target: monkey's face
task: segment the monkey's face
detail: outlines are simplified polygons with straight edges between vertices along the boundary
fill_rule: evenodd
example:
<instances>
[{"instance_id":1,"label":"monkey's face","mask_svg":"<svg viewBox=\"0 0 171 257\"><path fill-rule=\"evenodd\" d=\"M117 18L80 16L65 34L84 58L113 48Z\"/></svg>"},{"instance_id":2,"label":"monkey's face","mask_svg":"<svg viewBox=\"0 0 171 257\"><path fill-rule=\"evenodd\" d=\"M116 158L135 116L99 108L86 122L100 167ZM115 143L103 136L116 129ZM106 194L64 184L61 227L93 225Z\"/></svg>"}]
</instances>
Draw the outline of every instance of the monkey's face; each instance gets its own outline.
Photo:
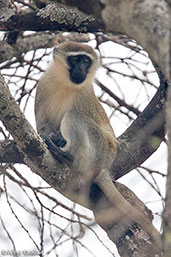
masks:
<instances>
[{"instance_id":1,"label":"monkey's face","mask_svg":"<svg viewBox=\"0 0 171 257\"><path fill-rule=\"evenodd\" d=\"M92 62L91 58L87 55L83 54L80 54L76 55L71 55L67 57L67 62L69 66L70 79L73 83L78 84L79 84L83 83L86 78L92 63Z\"/></svg>"},{"instance_id":2,"label":"monkey's face","mask_svg":"<svg viewBox=\"0 0 171 257\"><path fill-rule=\"evenodd\" d=\"M74 42L67 42L60 44L54 48L53 53L54 65L55 63L56 71L55 75L58 82L58 84L69 87L73 90L78 90L89 85L92 85L92 80L99 65L99 60L97 55L93 49L90 46Z\"/></svg>"}]
</instances>

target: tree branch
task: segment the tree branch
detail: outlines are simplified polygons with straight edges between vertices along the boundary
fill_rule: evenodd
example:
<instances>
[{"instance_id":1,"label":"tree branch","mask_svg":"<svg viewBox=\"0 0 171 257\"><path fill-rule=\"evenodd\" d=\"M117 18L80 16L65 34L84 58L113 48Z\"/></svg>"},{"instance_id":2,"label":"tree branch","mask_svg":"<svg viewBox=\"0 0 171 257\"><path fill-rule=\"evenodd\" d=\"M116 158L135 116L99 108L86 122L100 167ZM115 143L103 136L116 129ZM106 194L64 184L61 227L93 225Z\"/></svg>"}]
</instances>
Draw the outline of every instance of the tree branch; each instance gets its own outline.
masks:
<instances>
[{"instance_id":1,"label":"tree branch","mask_svg":"<svg viewBox=\"0 0 171 257\"><path fill-rule=\"evenodd\" d=\"M0 141L0 163L24 163L24 155L20 152L19 152L15 142L11 140L7 141L6 140L4 141Z\"/></svg>"},{"instance_id":2,"label":"tree branch","mask_svg":"<svg viewBox=\"0 0 171 257\"><path fill-rule=\"evenodd\" d=\"M115 208L111 208L111 204L105 195L101 195L100 199L94 208L94 213L97 223L104 229L111 240L116 244L118 251L122 257L138 256L145 257L150 257L161 256L157 249L153 248L148 235L139 226L128 219L129 218L124 216L119 210ZM131 190L121 183L115 182L115 185L124 198L135 208L145 215L151 220L153 219L152 213L147 208L142 201L140 201L137 197Z\"/></svg>"},{"instance_id":3,"label":"tree branch","mask_svg":"<svg viewBox=\"0 0 171 257\"><path fill-rule=\"evenodd\" d=\"M170 31L171 15L170 17L171 10L165 0L151 0L149 3L149 0L138 1L136 0L101 0L103 7L101 14L103 22L105 23L105 27L106 31L119 32L127 35L131 38L135 39L149 54L156 64L158 65L165 76L168 80L170 75L169 64L170 59L169 54L170 49ZM96 13L93 8L90 13L96 17ZM99 1L95 0L95 5L97 5ZM82 0L77 0L78 3ZM65 1L69 3L69 0Z\"/></svg>"},{"instance_id":4,"label":"tree branch","mask_svg":"<svg viewBox=\"0 0 171 257\"><path fill-rule=\"evenodd\" d=\"M56 3L52 3L43 8L36 12L31 12L23 14L14 14L12 15L4 21L2 18L3 16L0 17L0 30L7 31L21 31L25 30L34 31L47 31L45 30L53 31L62 31L83 32L81 33L92 32L103 31L103 23L97 20L92 16L88 16L81 12L75 9Z\"/></svg>"},{"instance_id":5,"label":"tree branch","mask_svg":"<svg viewBox=\"0 0 171 257\"><path fill-rule=\"evenodd\" d=\"M165 109L166 95L168 86L167 82L162 74L163 73L159 73L160 79L160 86L154 96L150 102L144 110L138 117L128 128L118 139L119 141L119 145L117 154L112 166L111 171L115 180L121 177L126 174L133 169L137 167L141 164L153 154L157 149L164 138L165 134Z\"/></svg>"},{"instance_id":6,"label":"tree branch","mask_svg":"<svg viewBox=\"0 0 171 257\"><path fill-rule=\"evenodd\" d=\"M70 192L67 192L70 188L74 176L71 177L70 170L65 164L61 165L54 160L42 139L34 130L30 124L25 118L14 99L11 95L1 75L0 78L0 118L4 125L13 137L16 143L17 148L22 154L20 157L20 162L23 155L23 162L31 168L31 170L38 174L49 184L60 192L61 192L69 198L71 197ZM14 144L12 148L15 148ZM9 155L10 153L7 154L11 158Z\"/></svg>"}]
</instances>

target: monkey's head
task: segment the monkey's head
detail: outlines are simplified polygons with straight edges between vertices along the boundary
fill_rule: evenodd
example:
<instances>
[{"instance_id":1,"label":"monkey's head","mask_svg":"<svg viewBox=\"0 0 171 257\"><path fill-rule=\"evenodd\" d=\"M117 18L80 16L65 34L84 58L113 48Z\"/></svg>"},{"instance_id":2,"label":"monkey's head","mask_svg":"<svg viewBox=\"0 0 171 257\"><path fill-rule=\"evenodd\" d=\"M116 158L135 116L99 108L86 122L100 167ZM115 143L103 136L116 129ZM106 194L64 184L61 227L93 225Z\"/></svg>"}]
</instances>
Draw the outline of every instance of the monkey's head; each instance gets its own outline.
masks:
<instances>
[{"instance_id":1,"label":"monkey's head","mask_svg":"<svg viewBox=\"0 0 171 257\"><path fill-rule=\"evenodd\" d=\"M73 42L66 42L61 44L54 48L53 53L54 63L56 67L59 76L59 71L60 73L64 82L66 83L66 86L69 86L78 88L90 82L94 76L96 70L97 70L99 62L98 59L97 55L93 49L89 46L84 44Z\"/></svg>"}]
</instances>

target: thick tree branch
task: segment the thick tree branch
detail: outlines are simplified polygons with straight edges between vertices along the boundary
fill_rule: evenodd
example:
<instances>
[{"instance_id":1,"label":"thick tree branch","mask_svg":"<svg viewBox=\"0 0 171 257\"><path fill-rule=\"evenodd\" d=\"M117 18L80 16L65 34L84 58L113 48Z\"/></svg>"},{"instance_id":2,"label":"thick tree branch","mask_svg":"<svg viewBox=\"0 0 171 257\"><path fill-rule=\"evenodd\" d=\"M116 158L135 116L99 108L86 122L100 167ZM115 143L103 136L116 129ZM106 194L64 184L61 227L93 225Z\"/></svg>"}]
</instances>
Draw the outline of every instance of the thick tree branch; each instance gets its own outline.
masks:
<instances>
[{"instance_id":1,"label":"thick tree branch","mask_svg":"<svg viewBox=\"0 0 171 257\"><path fill-rule=\"evenodd\" d=\"M118 138L119 142L118 152L116 156L115 160L112 166L111 171L115 180L121 177L126 174L131 170L137 167L152 155L157 149L164 138L165 134L165 105L167 89L168 85L161 72L160 75L160 86L152 99L146 108L122 135Z\"/></svg>"},{"instance_id":2,"label":"thick tree branch","mask_svg":"<svg viewBox=\"0 0 171 257\"><path fill-rule=\"evenodd\" d=\"M66 5L76 7L81 11L89 15L93 14L95 17L101 20L102 16L101 18L101 11L103 6L101 5L100 1L88 0L83 0L85 1L79 0L64 0L66 1L50 0L55 2L59 1L57 2L65 2Z\"/></svg>"},{"instance_id":3,"label":"thick tree branch","mask_svg":"<svg viewBox=\"0 0 171 257\"><path fill-rule=\"evenodd\" d=\"M171 249L171 206L171 88L169 88L169 90L167 106L166 112L167 116L167 123L168 141L168 172L167 176L166 193L165 206L163 214L163 239L164 253L164 257L170 257Z\"/></svg>"},{"instance_id":4,"label":"thick tree branch","mask_svg":"<svg viewBox=\"0 0 171 257\"><path fill-rule=\"evenodd\" d=\"M36 12L32 12L23 14L14 14L5 20L3 18L2 20L3 14L0 17L0 30L9 31L21 31L25 30L34 31L62 31L83 32L81 33L90 32L95 32L103 30L103 24L92 16L88 16L81 12L72 8L56 3L51 3L44 8Z\"/></svg>"},{"instance_id":5,"label":"thick tree branch","mask_svg":"<svg viewBox=\"0 0 171 257\"><path fill-rule=\"evenodd\" d=\"M168 172L167 177L166 192L165 207L163 213L163 237L162 235L163 241L164 255L165 257L169 257L171 252L171 239L170 241L171 235L171 65L169 66L170 72L170 86L168 92L167 102L166 109L166 125L168 136ZM170 8L170 15L171 13L171 0L168 0L167 3L169 4ZM170 60L170 65L171 63L171 48L169 53L168 53ZM170 48L171 46L171 32L170 34Z\"/></svg>"},{"instance_id":6,"label":"thick tree branch","mask_svg":"<svg viewBox=\"0 0 171 257\"><path fill-rule=\"evenodd\" d=\"M168 4L163 0L157 1L159 0L145 0L141 1L133 0L101 0L101 3L103 3L104 7L102 11L102 18L105 24L107 30L115 32L117 31L121 33L125 34L134 39L146 50L157 65L158 65L165 76L168 80L170 75L169 64L170 58L168 54L170 50L170 31L171 17L170 15L171 11ZM95 17L96 14L92 9L92 13ZM98 0L95 0L97 5Z\"/></svg>"},{"instance_id":7,"label":"thick tree branch","mask_svg":"<svg viewBox=\"0 0 171 257\"><path fill-rule=\"evenodd\" d=\"M54 160L51 155L42 139L37 134L33 129L29 122L25 118L19 108L14 99L11 95L1 75L0 77L0 118L4 125L14 138L17 147L24 157L23 162L29 166L32 170L38 174L47 181L47 183L58 190L58 191L63 193L70 197L70 193L66 192L72 184L72 180L69 168L65 164L61 165Z\"/></svg>"},{"instance_id":8,"label":"thick tree branch","mask_svg":"<svg viewBox=\"0 0 171 257\"><path fill-rule=\"evenodd\" d=\"M14 12L11 5L11 1L9 0L1 0L0 3L0 21L4 22L10 18L14 13Z\"/></svg>"},{"instance_id":9,"label":"thick tree branch","mask_svg":"<svg viewBox=\"0 0 171 257\"><path fill-rule=\"evenodd\" d=\"M111 208L111 204L105 196L106 195L102 195L100 199L94 208L94 212L97 223L104 229L111 240L116 244L118 251L122 257L130 257L135 256L146 257L150 257L161 256L160 254L152 245L147 234L136 224L131 221L121 213L115 208ZM143 213L151 220L153 219L151 212L146 207L143 202L140 201L134 193L123 184L117 182L115 185L124 198L133 206Z\"/></svg>"},{"instance_id":10,"label":"thick tree branch","mask_svg":"<svg viewBox=\"0 0 171 257\"><path fill-rule=\"evenodd\" d=\"M0 141L0 163L24 163L24 156L20 151L19 153L17 146L16 148L16 143L12 140L8 141Z\"/></svg>"}]
</instances>

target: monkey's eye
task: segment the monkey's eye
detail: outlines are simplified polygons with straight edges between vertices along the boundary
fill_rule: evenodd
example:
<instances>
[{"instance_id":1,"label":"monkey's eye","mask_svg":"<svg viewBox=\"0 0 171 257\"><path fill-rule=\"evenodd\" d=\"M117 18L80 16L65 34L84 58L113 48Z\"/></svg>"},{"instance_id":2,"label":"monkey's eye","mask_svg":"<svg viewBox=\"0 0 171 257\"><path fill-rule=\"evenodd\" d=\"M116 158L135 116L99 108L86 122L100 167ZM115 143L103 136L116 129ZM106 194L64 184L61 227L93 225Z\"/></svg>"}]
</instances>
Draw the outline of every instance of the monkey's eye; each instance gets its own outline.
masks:
<instances>
[{"instance_id":1,"label":"monkey's eye","mask_svg":"<svg viewBox=\"0 0 171 257\"><path fill-rule=\"evenodd\" d=\"M79 56L77 55L73 56L75 55L71 56L68 56L67 60L69 65L71 66L76 65L79 61Z\"/></svg>"},{"instance_id":2,"label":"monkey's eye","mask_svg":"<svg viewBox=\"0 0 171 257\"><path fill-rule=\"evenodd\" d=\"M72 61L73 63L77 63L79 60L79 56L72 56Z\"/></svg>"},{"instance_id":3,"label":"monkey's eye","mask_svg":"<svg viewBox=\"0 0 171 257\"><path fill-rule=\"evenodd\" d=\"M85 56L84 59L84 63L87 64L91 63L91 59L87 56Z\"/></svg>"}]
</instances>

